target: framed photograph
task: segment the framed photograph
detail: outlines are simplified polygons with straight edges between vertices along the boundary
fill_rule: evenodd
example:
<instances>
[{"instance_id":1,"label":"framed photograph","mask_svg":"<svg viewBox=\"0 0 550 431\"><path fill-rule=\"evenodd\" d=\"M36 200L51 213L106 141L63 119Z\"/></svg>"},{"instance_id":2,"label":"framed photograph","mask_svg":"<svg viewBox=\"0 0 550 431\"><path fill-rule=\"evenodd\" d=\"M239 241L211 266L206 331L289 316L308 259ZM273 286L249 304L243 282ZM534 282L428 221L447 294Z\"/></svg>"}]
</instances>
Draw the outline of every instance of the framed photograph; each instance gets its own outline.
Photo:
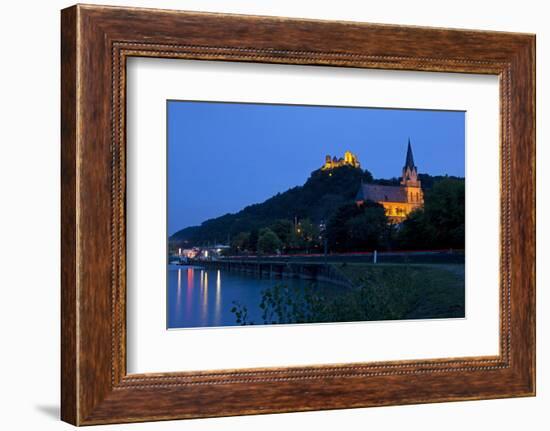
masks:
<instances>
[{"instance_id":1,"label":"framed photograph","mask_svg":"<svg viewBox=\"0 0 550 431\"><path fill-rule=\"evenodd\" d=\"M79 4L62 11L62 185L62 420L83 425L528 396L535 395L535 35L96 6Z\"/></svg>"}]
</instances>

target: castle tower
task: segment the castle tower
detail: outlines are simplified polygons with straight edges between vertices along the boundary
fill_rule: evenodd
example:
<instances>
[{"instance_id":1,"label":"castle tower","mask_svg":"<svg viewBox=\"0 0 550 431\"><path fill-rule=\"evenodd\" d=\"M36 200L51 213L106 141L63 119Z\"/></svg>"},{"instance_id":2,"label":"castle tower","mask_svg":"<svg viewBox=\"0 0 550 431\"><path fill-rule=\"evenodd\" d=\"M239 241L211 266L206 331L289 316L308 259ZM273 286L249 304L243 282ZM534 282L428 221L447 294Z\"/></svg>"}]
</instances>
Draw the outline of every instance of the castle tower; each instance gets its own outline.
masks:
<instances>
[{"instance_id":1,"label":"castle tower","mask_svg":"<svg viewBox=\"0 0 550 431\"><path fill-rule=\"evenodd\" d=\"M344 155L344 164L359 168L360 166L360 164L356 156L356 155L349 151L346 151Z\"/></svg>"},{"instance_id":2,"label":"castle tower","mask_svg":"<svg viewBox=\"0 0 550 431\"><path fill-rule=\"evenodd\" d=\"M354 160L353 160L354 158L351 152L350 151L346 151L344 154L344 162L347 164L353 164Z\"/></svg>"},{"instance_id":3,"label":"castle tower","mask_svg":"<svg viewBox=\"0 0 550 431\"><path fill-rule=\"evenodd\" d=\"M409 138L407 151L405 165L402 171L402 178L401 185L408 187L420 187L421 185L418 179L418 175L417 168L414 164L414 160L413 155L411 143Z\"/></svg>"},{"instance_id":4,"label":"castle tower","mask_svg":"<svg viewBox=\"0 0 550 431\"><path fill-rule=\"evenodd\" d=\"M325 159L325 163L322 169L331 169L332 167L332 162L331 157L330 155L326 155Z\"/></svg>"}]
</instances>

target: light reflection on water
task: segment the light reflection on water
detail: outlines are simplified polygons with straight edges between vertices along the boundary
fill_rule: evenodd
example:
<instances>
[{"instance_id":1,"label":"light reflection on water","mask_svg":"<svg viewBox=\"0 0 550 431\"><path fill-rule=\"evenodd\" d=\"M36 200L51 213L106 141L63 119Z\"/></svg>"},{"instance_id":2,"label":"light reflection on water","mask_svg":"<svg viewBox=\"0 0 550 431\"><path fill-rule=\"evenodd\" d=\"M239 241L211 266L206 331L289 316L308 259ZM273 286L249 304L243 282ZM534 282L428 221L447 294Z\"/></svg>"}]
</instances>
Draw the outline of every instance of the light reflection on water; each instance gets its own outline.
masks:
<instances>
[{"instance_id":1,"label":"light reflection on water","mask_svg":"<svg viewBox=\"0 0 550 431\"><path fill-rule=\"evenodd\" d=\"M235 314L230 311L234 305L232 301L237 301L248 308L249 319L256 324L262 324L262 311L259 306L261 299L261 292L278 284L284 284L290 287L305 287L311 285L311 281L296 279L261 278L238 273L233 273L217 270L206 270L200 267L168 265L168 328L182 328L228 326L237 326ZM343 288L327 283L315 282L316 287L332 291ZM209 279L216 281L209 289Z\"/></svg>"}]
</instances>

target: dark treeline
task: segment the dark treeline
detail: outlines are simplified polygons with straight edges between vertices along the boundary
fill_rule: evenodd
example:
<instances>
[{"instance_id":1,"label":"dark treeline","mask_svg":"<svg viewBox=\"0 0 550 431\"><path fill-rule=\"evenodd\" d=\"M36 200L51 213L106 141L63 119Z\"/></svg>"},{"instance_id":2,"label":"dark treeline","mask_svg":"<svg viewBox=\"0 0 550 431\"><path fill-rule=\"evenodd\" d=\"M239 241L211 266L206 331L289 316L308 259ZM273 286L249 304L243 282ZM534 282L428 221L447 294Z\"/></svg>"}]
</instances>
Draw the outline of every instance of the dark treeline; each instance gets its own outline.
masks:
<instances>
[{"instance_id":1,"label":"dark treeline","mask_svg":"<svg viewBox=\"0 0 550 431\"><path fill-rule=\"evenodd\" d=\"M465 243L465 184L464 179L444 178L433 182L432 188L426 188L424 208L411 213L401 225L397 236L399 245L403 248L412 249L436 249L447 248L464 249Z\"/></svg>"},{"instance_id":2,"label":"dark treeline","mask_svg":"<svg viewBox=\"0 0 550 431\"><path fill-rule=\"evenodd\" d=\"M425 197L424 208L415 211L399 226L389 224L381 205L369 201L360 207L355 204L355 196L362 181L390 185L399 185L399 178L374 180L369 171L345 166L328 171L318 170L313 172L305 184L276 195L262 203L249 206L234 214L228 214L206 221L199 226L190 227L179 231L170 237L170 247L187 247L230 242L231 248L228 253L235 254L264 253L323 252L326 246L330 252L362 251L368 250L464 248L464 178L420 174Z\"/></svg>"},{"instance_id":3,"label":"dark treeline","mask_svg":"<svg viewBox=\"0 0 550 431\"><path fill-rule=\"evenodd\" d=\"M343 167L329 171L317 170L313 172L304 185L295 187L274 196L261 203L251 205L234 214L227 214L204 222L199 226L188 227L177 232L170 237L171 242L187 241L189 245L203 245L219 242L225 243L228 238L232 239L242 232L248 232L257 236L259 230L267 227L279 220L286 220L293 223L297 220L302 221L308 219L317 225L329 218L338 207L354 199L361 181L368 182L373 180L370 172L347 166Z\"/></svg>"}]
</instances>

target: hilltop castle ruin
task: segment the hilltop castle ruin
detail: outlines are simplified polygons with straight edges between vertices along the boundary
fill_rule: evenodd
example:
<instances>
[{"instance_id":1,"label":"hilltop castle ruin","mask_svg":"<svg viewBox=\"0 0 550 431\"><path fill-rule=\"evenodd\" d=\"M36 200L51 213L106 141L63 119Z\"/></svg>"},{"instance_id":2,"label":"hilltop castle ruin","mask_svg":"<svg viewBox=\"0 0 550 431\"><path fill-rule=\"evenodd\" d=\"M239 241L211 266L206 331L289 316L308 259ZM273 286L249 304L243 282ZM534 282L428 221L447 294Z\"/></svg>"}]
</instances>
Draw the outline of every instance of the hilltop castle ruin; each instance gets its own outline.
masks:
<instances>
[{"instance_id":1,"label":"hilltop castle ruin","mask_svg":"<svg viewBox=\"0 0 550 431\"><path fill-rule=\"evenodd\" d=\"M357 168L360 168L360 163L357 158L355 154L351 153L350 151L346 151L343 158L337 159L335 155L331 160L331 155L326 155L325 159L325 163L321 169L324 170L328 170L347 165Z\"/></svg>"}]
</instances>

